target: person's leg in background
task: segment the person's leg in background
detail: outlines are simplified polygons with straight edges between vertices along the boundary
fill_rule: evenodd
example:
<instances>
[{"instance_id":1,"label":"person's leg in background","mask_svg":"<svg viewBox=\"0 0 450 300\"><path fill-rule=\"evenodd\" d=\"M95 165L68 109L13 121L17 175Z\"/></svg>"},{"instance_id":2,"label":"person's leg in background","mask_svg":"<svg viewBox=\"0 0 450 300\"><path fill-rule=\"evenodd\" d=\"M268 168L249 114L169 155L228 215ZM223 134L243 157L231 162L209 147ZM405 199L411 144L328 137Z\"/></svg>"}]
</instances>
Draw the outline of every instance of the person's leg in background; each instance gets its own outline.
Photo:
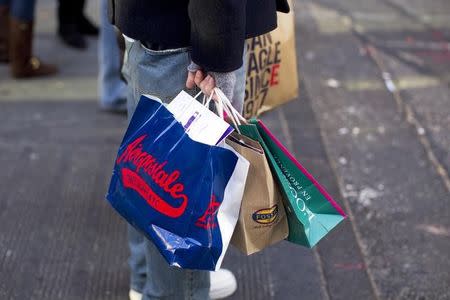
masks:
<instances>
[{"instance_id":1,"label":"person's leg in background","mask_svg":"<svg viewBox=\"0 0 450 300\"><path fill-rule=\"evenodd\" d=\"M82 7L83 3L78 0L59 0L58 3L57 13L58 21L58 34L62 41L67 45L74 48L79 49L84 49L87 47L87 43L85 39L78 29L77 21L79 17L78 14L82 11Z\"/></svg>"},{"instance_id":2,"label":"person's leg in background","mask_svg":"<svg viewBox=\"0 0 450 300\"><path fill-rule=\"evenodd\" d=\"M99 30L95 24L91 21L87 17L84 12L85 6L85 0L77 0L79 1L78 12L77 14L78 18L77 22L78 26L78 29L81 34L91 36L98 36L99 34Z\"/></svg>"},{"instance_id":3,"label":"person's leg in background","mask_svg":"<svg viewBox=\"0 0 450 300\"><path fill-rule=\"evenodd\" d=\"M57 67L44 63L32 55L33 28L35 4L35 0L14 0L10 1L0 0L0 16L1 20L0 39L0 60L4 62L10 61L11 71L12 75L17 78L35 77L51 75L57 72Z\"/></svg>"},{"instance_id":4,"label":"person's leg in background","mask_svg":"<svg viewBox=\"0 0 450 300\"><path fill-rule=\"evenodd\" d=\"M88 46L84 35L91 35L95 36L98 35L98 29L84 14L85 0L59 0L57 12L58 20L58 35L65 44L76 49L84 49Z\"/></svg>"},{"instance_id":5,"label":"person's leg in background","mask_svg":"<svg viewBox=\"0 0 450 300\"><path fill-rule=\"evenodd\" d=\"M5 63L9 62L9 12L10 4L11 0L0 0L0 63Z\"/></svg>"},{"instance_id":6,"label":"person's leg in background","mask_svg":"<svg viewBox=\"0 0 450 300\"><path fill-rule=\"evenodd\" d=\"M105 110L116 112L126 112L126 85L121 76L121 61L120 63L121 56L114 27L109 21L107 13L108 0L101 0L100 6L101 16L101 21L99 47L99 93L100 107Z\"/></svg>"}]
</instances>

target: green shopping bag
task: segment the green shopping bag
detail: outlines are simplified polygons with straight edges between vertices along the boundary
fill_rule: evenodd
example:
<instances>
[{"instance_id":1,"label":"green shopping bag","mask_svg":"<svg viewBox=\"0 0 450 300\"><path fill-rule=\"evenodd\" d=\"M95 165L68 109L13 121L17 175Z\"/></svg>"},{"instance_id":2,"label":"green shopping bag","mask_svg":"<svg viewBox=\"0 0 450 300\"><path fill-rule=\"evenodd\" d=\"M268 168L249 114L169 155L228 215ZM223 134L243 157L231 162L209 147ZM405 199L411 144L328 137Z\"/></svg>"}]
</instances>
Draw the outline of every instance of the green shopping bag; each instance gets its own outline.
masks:
<instances>
[{"instance_id":1,"label":"green shopping bag","mask_svg":"<svg viewBox=\"0 0 450 300\"><path fill-rule=\"evenodd\" d=\"M258 141L264 149L275 177L283 194L288 218L289 230L288 241L311 248L343 220L346 216L344 212L325 190L276 138L260 120L252 119L248 125L240 125L239 128L242 134Z\"/></svg>"}]
</instances>

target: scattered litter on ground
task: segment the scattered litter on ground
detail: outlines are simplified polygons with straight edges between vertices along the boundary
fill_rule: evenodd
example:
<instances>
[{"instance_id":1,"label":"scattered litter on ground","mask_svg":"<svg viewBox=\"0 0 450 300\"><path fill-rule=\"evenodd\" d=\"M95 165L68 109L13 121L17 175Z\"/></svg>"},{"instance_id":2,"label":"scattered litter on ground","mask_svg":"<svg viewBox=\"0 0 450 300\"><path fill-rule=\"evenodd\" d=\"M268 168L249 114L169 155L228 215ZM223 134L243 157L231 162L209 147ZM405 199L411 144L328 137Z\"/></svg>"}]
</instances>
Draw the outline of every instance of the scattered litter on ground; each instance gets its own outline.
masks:
<instances>
[{"instance_id":1,"label":"scattered litter on ground","mask_svg":"<svg viewBox=\"0 0 450 300\"><path fill-rule=\"evenodd\" d=\"M417 133L420 135L424 135L425 133L425 129L422 127L420 127L417 129Z\"/></svg>"},{"instance_id":2,"label":"scattered litter on ground","mask_svg":"<svg viewBox=\"0 0 450 300\"><path fill-rule=\"evenodd\" d=\"M373 200L380 196L381 194L380 192L372 188L368 187L366 187L361 190L358 197L358 203L360 203L363 207L367 207L371 206Z\"/></svg>"},{"instance_id":3,"label":"scattered litter on ground","mask_svg":"<svg viewBox=\"0 0 450 300\"><path fill-rule=\"evenodd\" d=\"M418 224L416 228L418 229L434 235L445 236L446 236L450 237L450 230L446 228L443 226L435 224Z\"/></svg>"},{"instance_id":4,"label":"scattered litter on ground","mask_svg":"<svg viewBox=\"0 0 450 300\"><path fill-rule=\"evenodd\" d=\"M34 119L32 120L39 121L43 120L43 118L42 114L38 113L34 113L32 117Z\"/></svg>"},{"instance_id":5,"label":"scattered litter on ground","mask_svg":"<svg viewBox=\"0 0 450 300\"><path fill-rule=\"evenodd\" d=\"M29 157L30 161L34 161L38 159L39 157L39 155L37 153L33 152L29 154Z\"/></svg>"},{"instance_id":6,"label":"scattered litter on ground","mask_svg":"<svg viewBox=\"0 0 450 300\"><path fill-rule=\"evenodd\" d=\"M347 113L351 114L352 115L356 115L357 113L357 111L355 107L354 106L350 106L346 108Z\"/></svg>"},{"instance_id":7,"label":"scattered litter on ground","mask_svg":"<svg viewBox=\"0 0 450 300\"><path fill-rule=\"evenodd\" d=\"M349 129L344 127L342 129L341 127L338 131L339 134L341 135L345 135L349 133Z\"/></svg>"},{"instance_id":8,"label":"scattered litter on ground","mask_svg":"<svg viewBox=\"0 0 450 300\"><path fill-rule=\"evenodd\" d=\"M339 163L342 165L346 165L347 163L347 159L344 157L339 157Z\"/></svg>"},{"instance_id":9,"label":"scattered litter on ground","mask_svg":"<svg viewBox=\"0 0 450 300\"><path fill-rule=\"evenodd\" d=\"M311 51L307 51L305 57L308 61L310 61L314 60L316 56L315 53L316 52Z\"/></svg>"},{"instance_id":10,"label":"scattered litter on ground","mask_svg":"<svg viewBox=\"0 0 450 300\"><path fill-rule=\"evenodd\" d=\"M340 81L337 80L333 78L331 78L326 81L326 85L331 88L339 88L341 85Z\"/></svg>"},{"instance_id":11,"label":"scattered litter on ground","mask_svg":"<svg viewBox=\"0 0 450 300\"><path fill-rule=\"evenodd\" d=\"M375 140L375 136L373 134L369 133L368 135L367 133L366 140L369 141L374 141Z\"/></svg>"},{"instance_id":12,"label":"scattered litter on ground","mask_svg":"<svg viewBox=\"0 0 450 300\"><path fill-rule=\"evenodd\" d=\"M359 134L360 132L360 128L358 127L354 127L352 130L352 134L355 136Z\"/></svg>"}]
</instances>

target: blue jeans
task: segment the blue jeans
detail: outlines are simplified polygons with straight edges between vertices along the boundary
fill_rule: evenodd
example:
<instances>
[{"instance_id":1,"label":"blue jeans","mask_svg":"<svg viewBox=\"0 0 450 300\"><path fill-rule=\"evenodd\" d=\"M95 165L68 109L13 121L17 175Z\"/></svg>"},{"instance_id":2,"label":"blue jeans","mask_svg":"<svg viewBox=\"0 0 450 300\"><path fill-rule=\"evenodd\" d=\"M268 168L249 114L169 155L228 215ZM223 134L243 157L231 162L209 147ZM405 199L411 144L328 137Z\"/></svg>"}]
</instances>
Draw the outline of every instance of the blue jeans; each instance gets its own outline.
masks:
<instances>
[{"instance_id":1,"label":"blue jeans","mask_svg":"<svg viewBox=\"0 0 450 300\"><path fill-rule=\"evenodd\" d=\"M125 108L126 90L126 85L120 77L120 54L115 31L113 25L109 23L107 11L108 0L101 0L100 8L101 14L101 22L99 42L99 84L100 106L104 108Z\"/></svg>"},{"instance_id":2,"label":"blue jeans","mask_svg":"<svg viewBox=\"0 0 450 300\"><path fill-rule=\"evenodd\" d=\"M128 230L130 254L129 262L131 274L131 288L143 294L143 300L156 299L171 299L175 300L196 299L209 299L209 271L200 271L186 270L174 267L170 267L153 244L133 228L130 225ZM166 103L171 101L184 87L187 77L187 67L190 62L190 55L189 48L155 51L144 48L140 42L127 40L124 63L122 71L127 81L127 96L128 114L130 119L134 112L141 94L148 94L156 96ZM236 72L237 81L233 99L231 99L236 107L242 107L245 88L245 69L243 67ZM188 91L192 96L197 91Z\"/></svg>"},{"instance_id":3,"label":"blue jeans","mask_svg":"<svg viewBox=\"0 0 450 300\"><path fill-rule=\"evenodd\" d=\"M0 0L0 5L9 6L10 8L10 15L13 17L22 21L32 21L34 18L34 13L36 0Z\"/></svg>"}]
</instances>

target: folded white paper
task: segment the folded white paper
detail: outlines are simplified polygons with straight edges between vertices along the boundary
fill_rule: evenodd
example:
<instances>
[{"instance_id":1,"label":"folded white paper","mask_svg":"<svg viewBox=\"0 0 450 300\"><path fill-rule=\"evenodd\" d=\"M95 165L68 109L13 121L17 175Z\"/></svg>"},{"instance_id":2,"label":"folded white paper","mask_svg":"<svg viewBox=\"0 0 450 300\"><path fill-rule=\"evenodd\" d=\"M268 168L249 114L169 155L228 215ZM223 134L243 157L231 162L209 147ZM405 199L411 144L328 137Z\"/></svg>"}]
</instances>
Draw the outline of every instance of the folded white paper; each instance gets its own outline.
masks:
<instances>
[{"instance_id":1,"label":"folded white paper","mask_svg":"<svg viewBox=\"0 0 450 300\"><path fill-rule=\"evenodd\" d=\"M232 126L207 108L194 98L184 91L181 91L167 106L168 110L172 113L177 120L182 124L190 138L198 142L210 145L216 145L223 140L234 130Z\"/></svg>"}]
</instances>

